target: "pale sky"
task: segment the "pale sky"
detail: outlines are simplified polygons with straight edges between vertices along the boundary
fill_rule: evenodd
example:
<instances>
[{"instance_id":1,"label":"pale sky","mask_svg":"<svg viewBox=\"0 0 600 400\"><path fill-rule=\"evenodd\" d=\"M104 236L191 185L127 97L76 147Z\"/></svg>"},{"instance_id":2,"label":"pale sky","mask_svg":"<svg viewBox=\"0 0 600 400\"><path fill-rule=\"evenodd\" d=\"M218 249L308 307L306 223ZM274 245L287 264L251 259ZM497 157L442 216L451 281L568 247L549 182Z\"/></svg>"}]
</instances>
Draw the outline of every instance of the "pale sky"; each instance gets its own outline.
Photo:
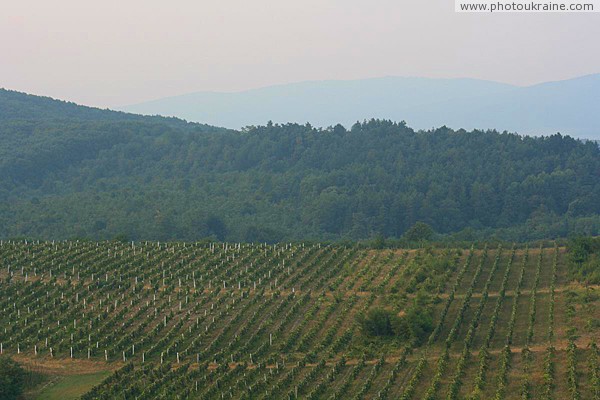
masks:
<instances>
[{"instance_id":1,"label":"pale sky","mask_svg":"<svg viewBox=\"0 0 600 400\"><path fill-rule=\"evenodd\" d=\"M600 72L600 13L576 14L456 14L453 0L164 0L2 0L0 15L0 87L53 97L101 107L115 107L163 97L199 91L235 91L277 84L309 80L354 79L387 76L470 77L524 85Z\"/></svg>"}]
</instances>

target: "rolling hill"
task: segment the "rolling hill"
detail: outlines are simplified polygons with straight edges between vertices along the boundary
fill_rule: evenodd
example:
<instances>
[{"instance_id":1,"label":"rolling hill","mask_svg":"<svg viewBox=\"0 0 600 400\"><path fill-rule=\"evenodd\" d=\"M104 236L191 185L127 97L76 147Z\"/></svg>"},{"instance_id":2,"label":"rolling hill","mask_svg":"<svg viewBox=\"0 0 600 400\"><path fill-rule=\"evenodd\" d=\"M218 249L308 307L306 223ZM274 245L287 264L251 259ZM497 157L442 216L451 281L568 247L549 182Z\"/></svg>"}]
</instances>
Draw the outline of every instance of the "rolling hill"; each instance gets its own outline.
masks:
<instances>
[{"instance_id":1,"label":"rolling hill","mask_svg":"<svg viewBox=\"0 0 600 400\"><path fill-rule=\"evenodd\" d=\"M169 118L142 116L98 109L8 91L0 91L0 238L14 237L103 239L124 236L132 239L187 240L209 237L221 240L268 241L309 239L324 240L357 240L378 237L399 238L419 221L429 224L441 237L453 236L467 240L490 237L522 240L570 235L574 233L597 234L600 230L600 150L592 141L584 142L560 135L536 138L501 132L454 130L444 127L427 131L416 131L405 124L384 120L371 120L345 127L339 124L327 129L295 124L269 124L236 131Z\"/></svg>"}]
</instances>

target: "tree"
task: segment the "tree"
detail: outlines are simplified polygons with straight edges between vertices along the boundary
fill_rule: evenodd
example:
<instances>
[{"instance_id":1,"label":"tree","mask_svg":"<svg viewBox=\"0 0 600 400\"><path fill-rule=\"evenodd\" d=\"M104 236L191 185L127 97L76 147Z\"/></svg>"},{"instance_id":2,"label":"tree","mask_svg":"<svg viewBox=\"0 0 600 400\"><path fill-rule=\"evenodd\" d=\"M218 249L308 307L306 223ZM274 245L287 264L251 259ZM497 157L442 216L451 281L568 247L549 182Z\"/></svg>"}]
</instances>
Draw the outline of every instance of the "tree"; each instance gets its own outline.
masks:
<instances>
[{"instance_id":1,"label":"tree","mask_svg":"<svg viewBox=\"0 0 600 400\"><path fill-rule=\"evenodd\" d=\"M569 269L572 277L580 281L589 284L595 284L600 283L600 238L580 237L571 240L568 247L570 259Z\"/></svg>"},{"instance_id":2,"label":"tree","mask_svg":"<svg viewBox=\"0 0 600 400\"><path fill-rule=\"evenodd\" d=\"M10 358L3 356L0 359L0 399L7 400L17 399L23 393L26 372L20 365Z\"/></svg>"},{"instance_id":3,"label":"tree","mask_svg":"<svg viewBox=\"0 0 600 400\"><path fill-rule=\"evenodd\" d=\"M366 314L358 317L358 321L363 332L370 336L393 336L403 341L410 340L418 344L422 343L433 329L433 318L431 309L427 304L423 304L423 299L419 299L419 294L414 302L404 310L404 315L401 316L390 310L380 307L376 307L369 310Z\"/></svg>"},{"instance_id":4,"label":"tree","mask_svg":"<svg viewBox=\"0 0 600 400\"><path fill-rule=\"evenodd\" d=\"M592 238L588 237L578 237L571 240L569 244L569 250L570 256L572 261L580 266L586 261L591 253L593 253L594 243Z\"/></svg>"},{"instance_id":5,"label":"tree","mask_svg":"<svg viewBox=\"0 0 600 400\"><path fill-rule=\"evenodd\" d=\"M227 228L225 224L222 219L216 216L212 216L207 219L206 224L209 234L213 235L219 240L224 240L227 233Z\"/></svg>"},{"instance_id":6,"label":"tree","mask_svg":"<svg viewBox=\"0 0 600 400\"><path fill-rule=\"evenodd\" d=\"M372 241L372 247L375 249L382 249L385 247L386 243L384 236L381 234L377 234L373 240Z\"/></svg>"},{"instance_id":7,"label":"tree","mask_svg":"<svg viewBox=\"0 0 600 400\"><path fill-rule=\"evenodd\" d=\"M376 336L390 336L394 335L394 328L398 323L399 317L390 311L380 307L376 307L368 311L366 315L359 317L359 322L363 331L369 335Z\"/></svg>"},{"instance_id":8,"label":"tree","mask_svg":"<svg viewBox=\"0 0 600 400\"><path fill-rule=\"evenodd\" d=\"M416 222L413 226L406 231L404 235L405 239L412 241L426 241L431 239L435 231L428 224L421 222Z\"/></svg>"}]
</instances>

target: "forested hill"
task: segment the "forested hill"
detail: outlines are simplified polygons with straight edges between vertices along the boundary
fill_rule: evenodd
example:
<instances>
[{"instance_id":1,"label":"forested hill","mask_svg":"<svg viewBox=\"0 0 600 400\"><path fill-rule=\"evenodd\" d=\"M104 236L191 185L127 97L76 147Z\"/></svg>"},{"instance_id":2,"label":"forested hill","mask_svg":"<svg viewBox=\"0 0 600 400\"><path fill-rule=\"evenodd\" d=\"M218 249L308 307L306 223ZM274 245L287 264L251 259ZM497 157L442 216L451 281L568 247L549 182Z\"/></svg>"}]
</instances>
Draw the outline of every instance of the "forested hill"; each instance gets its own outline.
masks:
<instances>
[{"instance_id":1,"label":"forested hill","mask_svg":"<svg viewBox=\"0 0 600 400\"><path fill-rule=\"evenodd\" d=\"M596 144L558 135L542 138L523 137L507 133L438 129L419 133L401 123L373 120L345 128L339 125L327 130L294 124L251 127L239 132L159 117L144 117L102 110L0 90L0 237L71 238L77 237L110 238L120 235L133 239L176 239L195 240L210 236L225 240L270 241L301 239L364 239L376 236L399 237L418 220L430 224L436 232L467 239L495 236L513 240L600 232L600 152Z\"/></svg>"},{"instance_id":2,"label":"forested hill","mask_svg":"<svg viewBox=\"0 0 600 400\"><path fill-rule=\"evenodd\" d=\"M144 116L123 112L84 106L73 103L41 96L37 96L0 88L0 122L5 123L11 121L41 121L45 122L54 121L99 121L103 122L116 121L133 121L151 123L161 123L185 129L217 129L208 125L196 123L189 123L179 118L156 116Z\"/></svg>"}]
</instances>

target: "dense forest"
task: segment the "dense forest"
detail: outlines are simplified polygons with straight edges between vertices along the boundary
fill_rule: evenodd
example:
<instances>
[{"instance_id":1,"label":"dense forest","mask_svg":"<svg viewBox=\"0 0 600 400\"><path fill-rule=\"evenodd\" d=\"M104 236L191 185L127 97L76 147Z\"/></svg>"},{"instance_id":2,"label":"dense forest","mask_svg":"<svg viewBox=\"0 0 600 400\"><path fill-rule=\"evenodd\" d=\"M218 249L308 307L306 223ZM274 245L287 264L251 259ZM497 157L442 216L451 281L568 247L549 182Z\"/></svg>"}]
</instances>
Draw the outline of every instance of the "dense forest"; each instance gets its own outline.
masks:
<instances>
[{"instance_id":1,"label":"dense forest","mask_svg":"<svg viewBox=\"0 0 600 400\"><path fill-rule=\"evenodd\" d=\"M304 239L327 240L356 240L377 237L399 238L419 221L430 225L437 235L470 241L481 237L520 240L568 236L574 233L596 235L600 232L600 150L595 142L584 142L558 134L536 138L506 132L453 130L443 127L426 131L415 131L402 122L375 120L359 122L348 128L338 125L325 129L296 124L254 126L235 131L170 118L142 116L92 108L10 91L0 90L0 237L69 238L117 238L167 240L194 240L206 237L222 240L273 241Z\"/></svg>"}]
</instances>

